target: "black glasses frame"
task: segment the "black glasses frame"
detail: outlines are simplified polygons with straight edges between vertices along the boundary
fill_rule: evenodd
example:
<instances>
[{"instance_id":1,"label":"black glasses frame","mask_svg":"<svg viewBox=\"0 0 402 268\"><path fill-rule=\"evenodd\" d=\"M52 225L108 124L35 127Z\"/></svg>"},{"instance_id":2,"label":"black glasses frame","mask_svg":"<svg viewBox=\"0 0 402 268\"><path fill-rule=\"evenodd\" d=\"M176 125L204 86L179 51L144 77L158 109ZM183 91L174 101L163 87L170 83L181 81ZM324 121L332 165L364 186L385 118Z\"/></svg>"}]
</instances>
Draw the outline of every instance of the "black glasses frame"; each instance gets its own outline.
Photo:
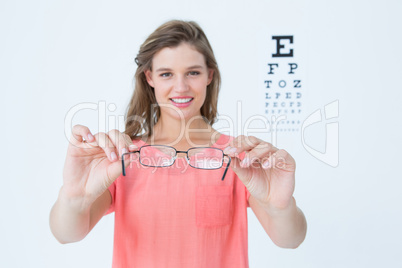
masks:
<instances>
[{"instance_id":1,"label":"black glasses frame","mask_svg":"<svg viewBox=\"0 0 402 268\"><path fill-rule=\"evenodd\" d=\"M223 152L221 149L213 147L194 147L190 148L186 151L179 151L177 150L173 147L165 145L146 145L141 147L140 146L139 150L122 154L122 170L123 176L126 176L124 160L125 155L131 155L129 154L139 153L139 160L140 164L144 166L161 168L166 167L172 166L175 162L177 158L177 154L180 153L185 153L189 165L193 168L207 170L213 170L222 168L225 155L229 159L224 172L221 180L223 181L224 179L231 162L231 157ZM188 152L194 149L213 149L221 151L223 156L222 158L222 162L221 167L217 168L211 168L207 169L203 168L195 167L190 164L189 163L189 159ZM157 166L142 164L141 161L141 156L140 152L142 148L146 148L144 147L165 147L174 149L175 153L172 164L171 164L167 166Z\"/></svg>"}]
</instances>

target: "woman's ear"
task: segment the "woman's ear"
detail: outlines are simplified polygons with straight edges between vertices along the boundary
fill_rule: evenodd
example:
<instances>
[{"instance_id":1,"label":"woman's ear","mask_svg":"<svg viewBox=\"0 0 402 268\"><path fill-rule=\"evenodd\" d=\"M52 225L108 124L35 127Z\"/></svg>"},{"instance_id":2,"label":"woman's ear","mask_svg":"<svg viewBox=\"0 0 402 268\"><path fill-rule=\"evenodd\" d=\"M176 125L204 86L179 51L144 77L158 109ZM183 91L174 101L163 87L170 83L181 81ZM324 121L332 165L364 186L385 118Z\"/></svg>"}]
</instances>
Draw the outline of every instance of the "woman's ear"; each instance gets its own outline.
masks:
<instances>
[{"instance_id":1,"label":"woman's ear","mask_svg":"<svg viewBox=\"0 0 402 268\"><path fill-rule=\"evenodd\" d=\"M208 70L208 81L207 85L208 85L212 82L214 71L215 70L209 69Z\"/></svg>"},{"instance_id":2,"label":"woman's ear","mask_svg":"<svg viewBox=\"0 0 402 268\"><path fill-rule=\"evenodd\" d=\"M147 81L150 86L154 88L154 84L152 78L152 72L149 70L145 70L147 71L144 71L145 76Z\"/></svg>"}]
</instances>

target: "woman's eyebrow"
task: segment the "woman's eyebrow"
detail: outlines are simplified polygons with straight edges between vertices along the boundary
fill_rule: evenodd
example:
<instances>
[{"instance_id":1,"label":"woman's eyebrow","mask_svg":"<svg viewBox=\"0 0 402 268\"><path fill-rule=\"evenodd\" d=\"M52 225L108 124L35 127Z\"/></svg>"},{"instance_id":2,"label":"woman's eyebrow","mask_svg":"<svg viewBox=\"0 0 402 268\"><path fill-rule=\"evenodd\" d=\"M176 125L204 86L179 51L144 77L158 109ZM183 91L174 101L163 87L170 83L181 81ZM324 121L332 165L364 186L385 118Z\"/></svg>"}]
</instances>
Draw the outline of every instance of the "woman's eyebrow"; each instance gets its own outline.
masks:
<instances>
[{"instance_id":1,"label":"woman's eyebrow","mask_svg":"<svg viewBox=\"0 0 402 268\"><path fill-rule=\"evenodd\" d=\"M159 72L172 71L172 69L166 67L162 67L155 70L157 71L154 72ZM204 67L200 65L194 65L192 66L187 67L187 70L192 69L201 69Z\"/></svg>"},{"instance_id":2,"label":"woman's eyebrow","mask_svg":"<svg viewBox=\"0 0 402 268\"><path fill-rule=\"evenodd\" d=\"M171 69L170 68L162 67L160 68L159 68L154 72L160 72L171 71Z\"/></svg>"},{"instance_id":3,"label":"woman's eyebrow","mask_svg":"<svg viewBox=\"0 0 402 268\"><path fill-rule=\"evenodd\" d=\"M188 69L200 69L204 67L200 65L199 65L194 65L187 68Z\"/></svg>"}]
</instances>

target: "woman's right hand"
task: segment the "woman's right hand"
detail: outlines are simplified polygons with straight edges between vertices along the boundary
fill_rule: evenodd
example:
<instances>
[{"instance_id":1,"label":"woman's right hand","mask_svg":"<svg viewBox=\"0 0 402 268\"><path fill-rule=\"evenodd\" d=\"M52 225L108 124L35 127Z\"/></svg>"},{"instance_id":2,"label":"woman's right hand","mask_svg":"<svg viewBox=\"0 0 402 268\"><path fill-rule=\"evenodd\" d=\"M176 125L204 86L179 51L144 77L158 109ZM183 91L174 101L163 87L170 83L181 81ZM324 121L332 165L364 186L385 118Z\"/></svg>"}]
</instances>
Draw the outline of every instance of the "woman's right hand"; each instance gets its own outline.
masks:
<instances>
[{"instance_id":1,"label":"woman's right hand","mask_svg":"<svg viewBox=\"0 0 402 268\"><path fill-rule=\"evenodd\" d=\"M75 125L72 130L72 134L68 148L66 159L63 172L63 192L72 200L78 201L80 206L84 209L89 207L98 197L104 193L107 189L119 176L122 172L122 164L119 158L123 153L133 151L137 149L129 136L117 130L112 130L107 133L98 133L93 136L87 127L80 125ZM130 164L130 160L128 156L125 162L126 167Z\"/></svg>"}]
</instances>

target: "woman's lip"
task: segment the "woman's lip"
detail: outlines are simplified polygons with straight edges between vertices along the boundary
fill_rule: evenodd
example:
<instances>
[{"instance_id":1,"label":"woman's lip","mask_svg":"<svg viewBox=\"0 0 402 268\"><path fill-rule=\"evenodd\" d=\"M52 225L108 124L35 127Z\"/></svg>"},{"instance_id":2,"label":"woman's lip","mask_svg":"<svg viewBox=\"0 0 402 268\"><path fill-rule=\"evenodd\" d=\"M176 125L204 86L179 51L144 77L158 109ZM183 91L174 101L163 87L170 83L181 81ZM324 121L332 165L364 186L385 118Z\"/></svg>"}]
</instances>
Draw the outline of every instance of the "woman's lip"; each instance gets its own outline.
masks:
<instances>
[{"instance_id":1,"label":"woman's lip","mask_svg":"<svg viewBox=\"0 0 402 268\"><path fill-rule=\"evenodd\" d=\"M178 97L173 97L169 99L177 99L190 98L194 98L190 96L176 96Z\"/></svg>"},{"instance_id":2,"label":"woman's lip","mask_svg":"<svg viewBox=\"0 0 402 268\"><path fill-rule=\"evenodd\" d=\"M175 98L171 98L170 100L173 105L179 108L183 108L187 107L191 104L194 99L191 97L184 97L185 98L187 98L191 99L191 100L185 103L177 103L172 100L173 99L182 99L184 98L183 97L179 97Z\"/></svg>"}]
</instances>

